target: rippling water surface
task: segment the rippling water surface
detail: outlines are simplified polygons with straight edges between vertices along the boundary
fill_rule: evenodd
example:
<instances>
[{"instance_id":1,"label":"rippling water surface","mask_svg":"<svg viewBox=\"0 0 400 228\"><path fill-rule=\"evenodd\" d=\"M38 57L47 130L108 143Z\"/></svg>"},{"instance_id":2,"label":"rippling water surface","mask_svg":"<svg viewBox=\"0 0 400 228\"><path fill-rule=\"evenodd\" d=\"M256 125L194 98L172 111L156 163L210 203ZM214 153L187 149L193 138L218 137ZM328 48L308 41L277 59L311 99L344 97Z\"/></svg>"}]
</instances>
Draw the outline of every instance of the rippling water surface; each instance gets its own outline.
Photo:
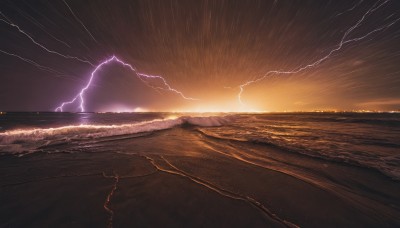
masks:
<instances>
[{"instance_id":1,"label":"rippling water surface","mask_svg":"<svg viewBox=\"0 0 400 228\"><path fill-rule=\"evenodd\" d=\"M308 113L213 115L215 116L165 113L122 113L118 114L110 113L81 113L77 114L69 113L11 113L0 116L0 139L1 144L0 153L21 153L32 152L41 146L63 141L69 141L75 139L90 139L97 137L113 136L168 129L186 124L191 124L198 127L191 129L199 131L208 136L224 139L250 142L277 146L295 152L318 157L376 169L393 178L400 179L400 114L388 113Z\"/></svg>"},{"instance_id":2,"label":"rippling water surface","mask_svg":"<svg viewBox=\"0 0 400 228\"><path fill-rule=\"evenodd\" d=\"M39 226L54 226L73 214L76 224L91 226L118 224L123 227L131 225L160 226L167 224L174 226L216 226L237 225L250 227L267 226L400 226L400 115L392 113L291 113L245 114L114 113L7 113L0 116L0 202L0 218L5 226L25 226L33 223ZM53 203L68 193L75 198L82 195L80 188L90 188L90 195L79 199L86 202L88 209ZM50 216L54 220L39 220L41 211L60 211ZM94 218L86 214L92 209ZM208 220L216 215L220 220Z\"/></svg>"}]
</instances>

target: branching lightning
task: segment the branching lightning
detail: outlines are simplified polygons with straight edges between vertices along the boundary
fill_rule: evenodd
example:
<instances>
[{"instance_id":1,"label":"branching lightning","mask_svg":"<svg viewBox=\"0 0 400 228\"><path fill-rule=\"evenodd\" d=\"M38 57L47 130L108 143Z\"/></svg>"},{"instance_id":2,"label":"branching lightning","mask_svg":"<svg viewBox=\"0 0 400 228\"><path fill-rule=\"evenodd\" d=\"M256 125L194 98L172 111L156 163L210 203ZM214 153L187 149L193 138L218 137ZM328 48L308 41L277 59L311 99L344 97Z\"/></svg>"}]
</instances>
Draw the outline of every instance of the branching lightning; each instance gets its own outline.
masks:
<instances>
[{"instance_id":1,"label":"branching lightning","mask_svg":"<svg viewBox=\"0 0 400 228\"><path fill-rule=\"evenodd\" d=\"M66 55L60 53L56 51L50 49L38 42L31 36L26 32L19 27L19 26L15 24L0 11L0 13L6 20L0 18L0 22L1 21L15 28L21 33L23 34L33 42L33 43L49 53L57 55L67 59L74 59L81 62L89 64L93 66L95 65L93 64L87 60L82 59L74 56Z\"/></svg>"},{"instance_id":2,"label":"branching lightning","mask_svg":"<svg viewBox=\"0 0 400 228\"><path fill-rule=\"evenodd\" d=\"M132 65L124 62L115 56L112 57L102 62L98 65L95 68L92 72L88 82L72 100L64 102L54 110L57 112L58 111L62 112L65 105L74 104L78 99L80 103L79 107L82 113L85 111L85 100L84 96L86 91L91 85L98 70L100 70L103 66L108 64L112 62L116 62L128 68L134 72L141 81L146 83L149 86L155 89L160 89L172 92L177 94L184 99L189 100L199 100L197 99L185 96L182 92L176 89L172 88L162 76L154 75L150 75L138 72ZM154 87L150 85L143 80L146 79L159 79L163 83L164 87Z\"/></svg>"},{"instance_id":3,"label":"branching lightning","mask_svg":"<svg viewBox=\"0 0 400 228\"><path fill-rule=\"evenodd\" d=\"M390 27L400 20L400 18L395 20L390 23L380 27L360 37L350 39L346 39L351 32L358 28L368 15L369 15L390 1L386 0L378 5L379 1L374 4L358 21L345 32L340 41L335 47L335 48L329 51L330 52L318 60L312 63L300 67L291 71L285 71L275 70L266 72L264 75L256 79L248 81L240 85L239 86L239 92L237 96L238 100L241 105L245 105L242 101L242 96L245 87L258 82L266 78L271 75L280 74L295 74L310 68L316 67L321 63L329 58L333 53L340 51L345 44L354 42L362 40L371 35L379 31L386 29Z\"/></svg>"},{"instance_id":4,"label":"branching lightning","mask_svg":"<svg viewBox=\"0 0 400 228\"><path fill-rule=\"evenodd\" d=\"M140 72L130 64L126 63L115 56L111 57L97 65L94 64L85 58L81 58L64 54L51 49L39 42L16 24L0 11L1 21L16 29L20 33L21 33L29 39L37 46L49 53L57 55L66 59L72 59L83 63L90 64L94 68L88 81L78 94L68 101L64 102L54 110L63 112L64 106L78 103L81 112L85 112L85 94L88 88L91 86L95 76L102 67L112 62L116 62L129 69L135 73L136 77L140 80L147 86L159 92L164 91L172 92L187 100L199 100L197 99L185 96L182 92L170 86L164 77L157 75L149 75ZM337 44L325 52L325 55L313 62L301 65L290 70L272 70L265 73L254 79L249 80L234 88L240 88L237 97L239 104L243 105L242 96L246 87L259 82L273 75L289 75L298 73L318 66L333 56L337 52L343 49L345 45L363 40L374 34L387 29L398 22L400 18L387 20L389 17L384 20L386 24L376 28L358 37L353 36L354 31L360 27L368 17L383 6L387 4L390 0L378 0L374 5L367 10L356 23L347 29ZM42 65L32 60L13 53L2 50L0 50L1 53L18 58L21 60L34 66L41 70L56 74L61 74L60 72L48 67ZM98 43L94 36L77 16L65 0L62 0L71 13L95 42ZM358 7L364 0L360 1L347 10L336 15L335 17L351 11ZM159 84L152 84L156 79ZM226 89L230 89L230 87L223 87ZM351 38L348 37L352 34Z\"/></svg>"}]
</instances>

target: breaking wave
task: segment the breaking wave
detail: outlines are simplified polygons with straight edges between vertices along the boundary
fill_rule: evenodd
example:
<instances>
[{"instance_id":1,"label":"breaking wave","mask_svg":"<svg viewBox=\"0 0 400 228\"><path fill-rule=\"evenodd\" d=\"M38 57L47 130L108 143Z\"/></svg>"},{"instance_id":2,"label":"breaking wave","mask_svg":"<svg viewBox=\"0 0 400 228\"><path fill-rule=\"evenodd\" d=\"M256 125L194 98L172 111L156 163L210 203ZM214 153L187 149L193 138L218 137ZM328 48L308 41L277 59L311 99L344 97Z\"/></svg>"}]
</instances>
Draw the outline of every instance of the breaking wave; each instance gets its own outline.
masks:
<instances>
[{"instance_id":1,"label":"breaking wave","mask_svg":"<svg viewBox=\"0 0 400 228\"><path fill-rule=\"evenodd\" d=\"M356 150L336 147L334 151L326 149L325 150L321 148L317 149L316 148L312 149L310 144L295 143L294 141L288 142L278 140L266 137L231 137L221 134L216 133L207 129L197 129L198 132L207 137L219 140L224 140L242 143L246 143L270 146L290 152L318 158L326 160L339 162L347 164L376 170L389 177L395 180L400 180L400 155L398 154L387 155L381 154L373 154Z\"/></svg>"},{"instance_id":2,"label":"breaking wave","mask_svg":"<svg viewBox=\"0 0 400 228\"><path fill-rule=\"evenodd\" d=\"M0 133L0 153L22 153L33 152L40 147L48 145L69 142L75 140L81 140L106 137L120 135L143 133L169 129L181 125L190 125L206 127L221 126L231 121L234 117L230 116L219 116L199 117L181 116L183 117L164 119L159 119L131 124L109 125L72 125L54 128L17 129Z\"/></svg>"}]
</instances>

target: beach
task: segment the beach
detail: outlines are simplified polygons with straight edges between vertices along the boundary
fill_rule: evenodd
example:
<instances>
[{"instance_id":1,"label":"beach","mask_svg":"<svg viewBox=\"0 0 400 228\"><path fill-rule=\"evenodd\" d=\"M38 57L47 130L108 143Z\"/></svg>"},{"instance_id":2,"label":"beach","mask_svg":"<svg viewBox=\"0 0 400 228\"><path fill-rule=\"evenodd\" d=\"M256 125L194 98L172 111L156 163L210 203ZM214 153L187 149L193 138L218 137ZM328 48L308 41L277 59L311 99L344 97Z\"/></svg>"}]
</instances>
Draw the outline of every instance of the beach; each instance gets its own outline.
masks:
<instances>
[{"instance_id":1,"label":"beach","mask_svg":"<svg viewBox=\"0 0 400 228\"><path fill-rule=\"evenodd\" d=\"M0 157L0 223L1 227L155 227L297 227L395 227L400 225L400 183L396 178L376 169L359 164L298 153L289 148L259 140L247 141L215 135L225 127L237 128L238 121L243 125L241 117L217 117L206 121L200 117L188 120L186 116L184 121L167 129L93 137L87 139L77 138L72 141L59 141L39 146L32 153L3 153ZM3 133L3 143L8 136ZM386 169L393 173L397 170Z\"/></svg>"}]
</instances>

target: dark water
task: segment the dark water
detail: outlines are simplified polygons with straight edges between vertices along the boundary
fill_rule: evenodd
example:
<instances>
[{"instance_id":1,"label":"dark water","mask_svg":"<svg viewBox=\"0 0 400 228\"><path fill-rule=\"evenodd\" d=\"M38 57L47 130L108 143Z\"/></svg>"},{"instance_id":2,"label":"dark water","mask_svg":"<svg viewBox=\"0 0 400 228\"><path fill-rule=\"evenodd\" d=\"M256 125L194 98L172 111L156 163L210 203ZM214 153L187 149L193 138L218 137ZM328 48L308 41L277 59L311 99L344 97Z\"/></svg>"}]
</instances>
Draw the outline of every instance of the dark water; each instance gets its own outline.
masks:
<instances>
[{"instance_id":1,"label":"dark water","mask_svg":"<svg viewBox=\"0 0 400 228\"><path fill-rule=\"evenodd\" d=\"M357 113L335 114L279 114L265 115L241 116L240 120L229 125L216 128L209 128L202 131L213 136L260 143L264 143L281 147L297 153L353 164L374 168L391 177L396 179L400 179L400 114L363 114Z\"/></svg>"},{"instance_id":2,"label":"dark water","mask_svg":"<svg viewBox=\"0 0 400 228\"><path fill-rule=\"evenodd\" d=\"M43 113L31 112L29 113L17 112L15 113L7 113L0 116L0 132L4 132L8 130L21 129L44 128L68 126L69 125L94 124L102 125L109 124L113 124L136 123L142 121L160 118L165 118L169 113L120 113L63 113Z\"/></svg>"},{"instance_id":3,"label":"dark water","mask_svg":"<svg viewBox=\"0 0 400 228\"><path fill-rule=\"evenodd\" d=\"M325 113L211 114L143 113L134 114L90 113L9 113L0 115L0 175L3 194L0 212L12 213L11 207L18 213L25 204L12 198L26 196L28 203L32 196L23 190L29 185L38 194L51 192L48 180L58 181L60 177L86 178L93 176L94 195L81 200L97 199L101 204L94 207L98 210L93 223L76 214L76 224L94 225L114 223L121 227L129 225L158 226L229 226L236 225L257 227L261 224L290 226L294 224L307 227L328 226L400 226L400 118L400 114L388 113ZM57 225L65 217L65 213L74 213L78 209L72 207L54 215L54 222L44 223L23 214L12 219L6 219L6 225L24 226L34 221L40 226ZM192 214L195 207L206 217L221 215L221 219L206 224L202 218ZM60 207L41 199L38 207L44 211ZM267 222L253 214L254 207L268 218ZM171 203L187 209L175 207L160 211L158 203L168 208ZM57 194L79 194L68 187ZM207 210L211 202L218 202L215 211ZM148 212L133 211L138 203ZM151 216L157 216L160 220L152 221ZM185 202L197 199L196 204ZM33 209L25 214L36 214ZM105 198L110 199L110 203L104 203ZM106 198L105 191L112 195ZM240 218L241 213L249 218ZM159 188L165 190L152 192ZM143 180L134 179L143 176Z\"/></svg>"},{"instance_id":4,"label":"dark water","mask_svg":"<svg viewBox=\"0 0 400 228\"><path fill-rule=\"evenodd\" d=\"M205 135L218 138L272 145L280 147L297 153L373 168L395 179L400 179L400 114L388 113L296 113L294 114L253 114L231 115L227 117L221 115L215 120L205 117L191 124L197 125L196 130L201 131ZM37 147L57 142L66 141L77 138L81 139L98 137L113 136L167 129L181 125L187 120L175 119L182 116L189 119L196 115L184 114L160 113L141 113L137 114L129 113L79 113L11 113L0 116L0 153L21 153L34 152Z\"/></svg>"}]
</instances>

